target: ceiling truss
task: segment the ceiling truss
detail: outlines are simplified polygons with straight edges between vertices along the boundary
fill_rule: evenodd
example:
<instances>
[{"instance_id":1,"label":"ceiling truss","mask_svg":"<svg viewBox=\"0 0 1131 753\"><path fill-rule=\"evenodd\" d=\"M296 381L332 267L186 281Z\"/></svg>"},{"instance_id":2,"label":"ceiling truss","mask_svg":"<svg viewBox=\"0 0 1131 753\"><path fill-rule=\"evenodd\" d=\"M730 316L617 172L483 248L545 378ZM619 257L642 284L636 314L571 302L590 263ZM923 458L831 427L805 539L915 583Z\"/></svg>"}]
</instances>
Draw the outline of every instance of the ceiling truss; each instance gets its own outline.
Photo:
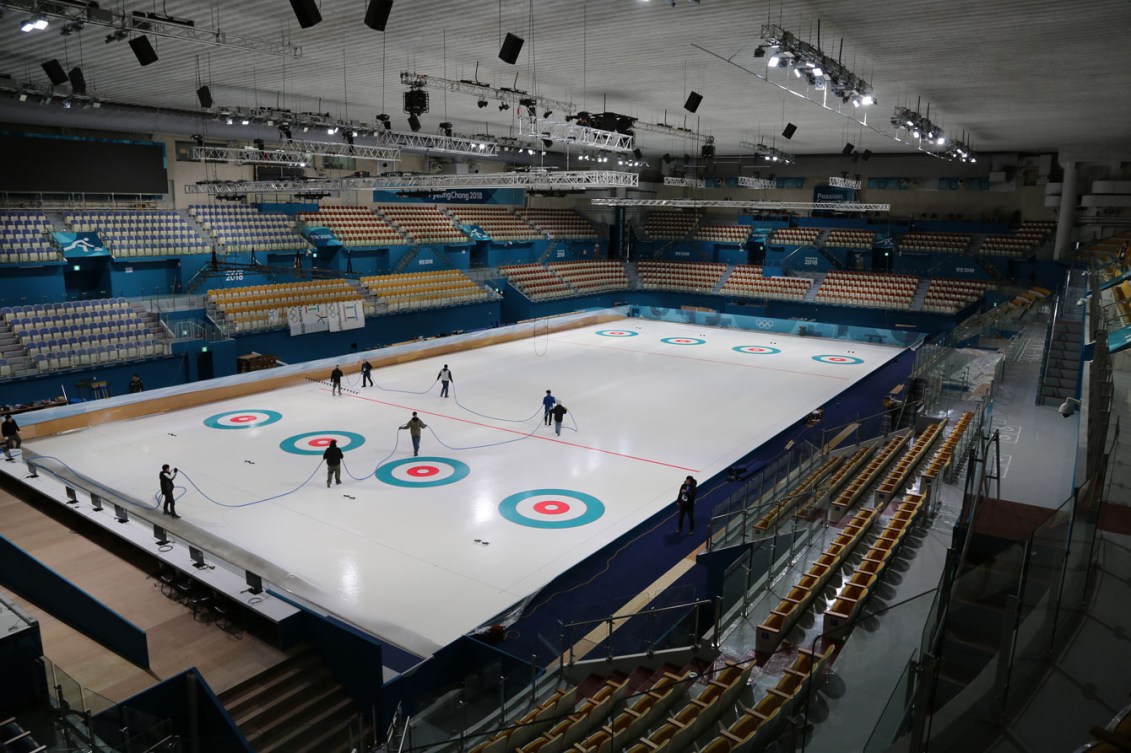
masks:
<instances>
[{"instance_id":1,"label":"ceiling truss","mask_svg":"<svg viewBox=\"0 0 1131 753\"><path fill-rule=\"evenodd\" d=\"M465 188L487 188L510 187L537 190L591 190L636 187L640 184L638 174L613 171L530 171L463 175L431 176L422 175L282 181L224 181L187 184L184 188L186 193L225 196L254 194L301 193L381 189L386 190L443 190Z\"/></svg>"}]
</instances>

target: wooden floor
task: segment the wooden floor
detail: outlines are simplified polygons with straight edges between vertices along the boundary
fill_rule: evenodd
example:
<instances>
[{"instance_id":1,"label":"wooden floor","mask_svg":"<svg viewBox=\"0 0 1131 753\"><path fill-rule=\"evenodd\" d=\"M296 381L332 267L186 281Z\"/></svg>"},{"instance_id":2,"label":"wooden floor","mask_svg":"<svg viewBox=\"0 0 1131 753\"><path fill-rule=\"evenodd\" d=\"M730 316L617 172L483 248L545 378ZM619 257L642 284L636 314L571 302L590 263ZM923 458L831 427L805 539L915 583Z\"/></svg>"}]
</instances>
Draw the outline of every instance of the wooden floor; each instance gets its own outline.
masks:
<instances>
[{"instance_id":1,"label":"wooden floor","mask_svg":"<svg viewBox=\"0 0 1131 753\"><path fill-rule=\"evenodd\" d=\"M116 702L195 665L217 694L283 660L286 654L249 634L234 637L215 626L193 620L191 610L162 595L143 558L126 549L112 534L88 529L55 502L24 501L0 487L0 534L147 632L151 669L139 668L45 612L34 603L34 594L15 594L0 586L0 592L39 620L45 656L87 689ZM81 525L82 534L71 528L70 524Z\"/></svg>"}]
</instances>

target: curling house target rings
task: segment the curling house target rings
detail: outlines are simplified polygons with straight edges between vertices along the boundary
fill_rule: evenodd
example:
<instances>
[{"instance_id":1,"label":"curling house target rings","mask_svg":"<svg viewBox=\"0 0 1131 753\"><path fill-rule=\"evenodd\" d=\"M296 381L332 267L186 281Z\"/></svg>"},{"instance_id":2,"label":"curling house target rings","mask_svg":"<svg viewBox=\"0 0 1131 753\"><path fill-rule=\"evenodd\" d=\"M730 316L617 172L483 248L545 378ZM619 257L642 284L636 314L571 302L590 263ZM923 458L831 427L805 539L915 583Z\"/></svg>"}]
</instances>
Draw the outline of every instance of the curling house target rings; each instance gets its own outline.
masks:
<instances>
[{"instance_id":1,"label":"curling house target rings","mask_svg":"<svg viewBox=\"0 0 1131 753\"><path fill-rule=\"evenodd\" d=\"M325 430L321 431L309 432L288 437L280 443L280 448L289 453L304 455L322 455L328 446L331 439L336 439L341 450L345 452L358 448L365 442L365 438L359 434L341 430Z\"/></svg>"},{"instance_id":2,"label":"curling house target rings","mask_svg":"<svg viewBox=\"0 0 1131 753\"><path fill-rule=\"evenodd\" d=\"M229 411L212 415L203 421L204 425L210 428L221 429L240 429L257 428L275 423L282 419L282 414L278 412L269 410L250 409L246 410Z\"/></svg>"},{"instance_id":3,"label":"curling house target rings","mask_svg":"<svg viewBox=\"0 0 1131 753\"><path fill-rule=\"evenodd\" d=\"M668 344L679 345L701 345L706 343L706 341L699 338L683 337L670 337L666 338L662 338L661 342Z\"/></svg>"},{"instance_id":4,"label":"curling house target rings","mask_svg":"<svg viewBox=\"0 0 1131 753\"><path fill-rule=\"evenodd\" d=\"M752 354L769 355L781 353L781 350L777 348L766 346L745 345L743 346L735 346L731 349L741 353Z\"/></svg>"},{"instance_id":5,"label":"curling house target rings","mask_svg":"<svg viewBox=\"0 0 1131 753\"><path fill-rule=\"evenodd\" d=\"M527 527L549 529L559 529L577 527L594 522L604 514L605 507L596 497L580 492L562 489L545 488L531 490L510 495L499 503L499 512L508 521Z\"/></svg>"},{"instance_id":6,"label":"curling house target rings","mask_svg":"<svg viewBox=\"0 0 1131 753\"><path fill-rule=\"evenodd\" d=\"M618 329L610 329L608 330L600 330L595 333L599 336L619 338L636 336L640 333L633 331Z\"/></svg>"},{"instance_id":7,"label":"curling house target rings","mask_svg":"<svg viewBox=\"0 0 1131 753\"><path fill-rule=\"evenodd\" d=\"M863 359L857 357L845 355L816 355L812 356L812 360L827 364L836 365L856 365L864 363Z\"/></svg>"},{"instance_id":8,"label":"curling house target rings","mask_svg":"<svg viewBox=\"0 0 1131 753\"><path fill-rule=\"evenodd\" d=\"M375 475L378 480L389 485L403 487L434 487L455 483L466 477L470 472L469 466L459 461L441 457L413 457L387 463L377 468Z\"/></svg>"}]
</instances>

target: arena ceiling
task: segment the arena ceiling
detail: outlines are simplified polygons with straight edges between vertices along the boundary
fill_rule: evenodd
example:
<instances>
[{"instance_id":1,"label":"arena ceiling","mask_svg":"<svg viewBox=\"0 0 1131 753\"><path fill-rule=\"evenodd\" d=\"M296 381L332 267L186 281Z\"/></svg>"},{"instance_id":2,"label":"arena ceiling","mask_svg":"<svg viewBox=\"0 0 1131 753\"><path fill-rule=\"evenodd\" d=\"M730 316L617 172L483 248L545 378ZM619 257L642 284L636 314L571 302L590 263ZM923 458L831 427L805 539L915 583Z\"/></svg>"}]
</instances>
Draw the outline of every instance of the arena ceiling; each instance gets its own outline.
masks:
<instances>
[{"instance_id":1,"label":"arena ceiling","mask_svg":"<svg viewBox=\"0 0 1131 753\"><path fill-rule=\"evenodd\" d=\"M395 130L409 130L402 109L402 70L526 90L594 112L613 111L713 135L720 155L750 152L739 143L761 139L798 154L839 153L847 141L877 153L912 153L912 148L809 100L821 98L788 73L766 69L766 58L754 58L763 23L776 23L815 45L819 20L821 48L842 60L847 67L873 84L878 103L870 108L868 124L888 134L895 104L917 108L952 135L964 133L977 151L1037 151L1075 148L1102 155L1131 141L1131 43L1131 4L1124 0L954 0L938 3L813 0L771 5L740 0L604 0L395 0L385 34L364 26L365 0L322 0L322 23L302 30L289 4L280 0L225 2L102 0L102 7L128 13L137 10L193 20L197 26L302 47L301 58L279 56L163 38L152 39L160 60L141 68L126 41L104 41L111 29L91 24L65 37L57 19L45 31L20 32L30 1L8 3L0 23L0 76L47 85L41 62L56 57L66 69L81 65L91 92L105 101L198 113L197 86L208 83L217 107L282 107L372 123L378 112L390 113ZM440 121L451 121L457 134L517 135L518 105L477 107L477 97L431 90L431 111L421 117L422 133L437 133ZM637 141L648 156L696 151L682 138L641 132ZM58 104L41 106L35 116L4 116L35 105L6 101L0 119L66 124L67 115ZM508 31L526 39L516 66L498 59L501 39ZM194 130L219 139L239 128L204 115ZM696 116L683 111L686 94L693 90L704 96ZM790 142L779 135L786 122L798 126ZM754 74L766 75L792 89L786 92ZM860 114L849 105L838 105L849 117Z\"/></svg>"}]
</instances>

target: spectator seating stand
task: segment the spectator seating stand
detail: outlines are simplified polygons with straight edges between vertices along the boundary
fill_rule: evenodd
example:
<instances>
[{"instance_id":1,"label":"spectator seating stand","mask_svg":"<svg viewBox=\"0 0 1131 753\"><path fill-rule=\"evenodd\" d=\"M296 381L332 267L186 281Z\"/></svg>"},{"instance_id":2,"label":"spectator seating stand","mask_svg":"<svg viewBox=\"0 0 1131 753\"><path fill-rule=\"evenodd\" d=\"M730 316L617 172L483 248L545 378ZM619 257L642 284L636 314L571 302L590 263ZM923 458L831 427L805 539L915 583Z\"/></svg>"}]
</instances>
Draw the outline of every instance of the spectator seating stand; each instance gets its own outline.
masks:
<instances>
[{"instance_id":1,"label":"spectator seating stand","mask_svg":"<svg viewBox=\"0 0 1131 753\"><path fill-rule=\"evenodd\" d=\"M100 210L79 210L65 213L64 217L68 228L75 232L95 232L114 258L132 258L162 256L171 256L212 253L212 245L201 236L185 217L175 211L155 210L136 210L122 211Z\"/></svg>"},{"instance_id":2,"label":"spectator seating stand","mask_svg":"<svg viewBox=\"0 0 1131 753\"><path fill-rule=\"evenodd\" d=\"M0 263L19 263L61 261L62 257L51 237L54 227L42 211L34 210L11 210L0 212Z\"/></svg>"},{"instance_id":3,"label":"spectator seating stand","mask_svg":"<svg viewBox=\"0 0 1131 753\"><path fill-rule=\"evenodd\" d=\"M317 212L309 212L299 213L298 219L309 227L327 227L343 245L349 247L392 246L409 244L409 240L374 212L364 207L335 205L322 205Z\"/></svg>"},{"instance_id":4,"label":"spectator seating stand","mask_svg":"<svg viewBox=\"0 0 1131 753\"><path fill-rule=\"evenodd\" d=\"M428 307L454 305L490 299L490 294L459 270L452 270L405 273L363 277L360 282L381 302L386 303L390 311Z\"/></svg>"},{"instance_id":5,"label":"spectator seating stand","mask_svg":"<svg viewBox=\"0 0 1131 753\"><path fill-rule=\"evenodd\" d=\"M781 276L763 277L763 267L757 265L738 265L731 272L720 291L723 295L728 295L783 300L803 300L814 282L809 278Z\"/></svg>"},{"instance_id":6,"label":"spectator seating stand","mask_svg":"<svg viewBox=\"0 0 1131 753\"><path fill-rule=\"evenodd\" d=\"M637 269L642 289L662 289L704 293L709 293L714 291L727 269L727 265L713 262L673 262L649 260L638 262Z\"/></svg>"},{"instance_id":7,"label":"spectator seating stand","mask_svg":"<svg viewBox=\"0 0 1131 753\"><path fill-rule=\"evenodd\" d=\"M521 219L531 225L540 233L540 237L544 237L548 233L552 239L575 240L598 240L597 232L589 220L579 213L571 209L520 208L516 210L516 215Z\"/></svg>"},{"instance_id":8,"label":"spectator seating stand","mask_svg":"<svg viewBox=\"0 0 1131 753\"><path fill-rule=\"evenodd\" d=\"M321 280L315 281L246 286L239 288L230 288L208 291L208 302L215 312L232 324L234 330L238 333L262 329L283 328L288 326L287 310L291 307L354 300L363 300L363 296L345 280Z\"/></svg>"},{"instance_id":9,"label":"spectator seating stand","mask_svg":"<svg viewBox=\"0 0 1131 753\"><path fill-rule=\"evenodd\" d=\"M273 213L262 213L253 207L237 206L195 205L189 207L189 212L216 240L221 249L230 253L302 251L310 248L310 244L296 232L294 219L288 215Z\"/></svg>"}]
</instances>

